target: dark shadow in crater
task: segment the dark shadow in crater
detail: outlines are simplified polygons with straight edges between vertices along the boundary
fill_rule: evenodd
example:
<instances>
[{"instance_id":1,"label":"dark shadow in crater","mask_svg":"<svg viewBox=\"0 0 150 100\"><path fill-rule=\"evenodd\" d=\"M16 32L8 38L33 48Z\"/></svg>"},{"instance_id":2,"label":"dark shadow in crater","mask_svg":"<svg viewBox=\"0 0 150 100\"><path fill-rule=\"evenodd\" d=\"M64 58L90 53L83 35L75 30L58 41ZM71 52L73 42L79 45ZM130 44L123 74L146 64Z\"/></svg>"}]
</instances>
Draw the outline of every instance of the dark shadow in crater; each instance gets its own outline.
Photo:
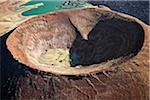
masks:
<instances>
[{"instance_id":1,"label":"dark shadow in crater","mask_svg":"<svg viewBox=\"0 0 150 100\"><path fill-rule=\"evenodd\" d=\"M138 23L131 21L130 22L119 19L120 18L113 18L99 21L96 25L91 31L88 36L88 40L84 40L81 36L79 32L77 30L77 37L74 42L70 50L70 59L71 59L70 63L72 67L79 65L86 66L88 66L94 64L98 64L102 62L120 57L124 57L132 54L132 56L136 55L138 53L142 46L144 41L144 31L143 29Z\"/></svg>"}]
</instances>

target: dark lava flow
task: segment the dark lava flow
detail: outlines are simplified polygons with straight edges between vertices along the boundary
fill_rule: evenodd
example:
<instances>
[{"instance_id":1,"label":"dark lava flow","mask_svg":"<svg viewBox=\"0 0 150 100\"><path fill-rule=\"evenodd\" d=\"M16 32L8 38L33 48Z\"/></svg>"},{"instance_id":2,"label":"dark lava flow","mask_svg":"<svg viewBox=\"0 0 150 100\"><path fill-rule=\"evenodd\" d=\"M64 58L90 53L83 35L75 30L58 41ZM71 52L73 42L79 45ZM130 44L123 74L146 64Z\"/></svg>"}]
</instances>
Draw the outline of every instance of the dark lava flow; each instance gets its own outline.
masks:
<instances>
[{"instance_id":1,"label":"dark lava flow","mask_svg":"<svg viewBox=\"0 0 150 100\"><path fill-rule=\"evenodd\" d=\"M96 25L91 31L88 36L88 40L84 40L81 36L79 32L77 30L77 37L74 42L70 50L70 56L71 62L70 62L72 66L82 65L84 66L88 66L94 64L98 64L102 62L120 57L129 56L127 55L132 55L132 56L136 55L141 48L143 44L144 40L144 31L143 29L138 23L134 22L130 21L132 22L125 21L114 17L115 18L103 20L99 21Z\"/></svg>"}]
</instances>

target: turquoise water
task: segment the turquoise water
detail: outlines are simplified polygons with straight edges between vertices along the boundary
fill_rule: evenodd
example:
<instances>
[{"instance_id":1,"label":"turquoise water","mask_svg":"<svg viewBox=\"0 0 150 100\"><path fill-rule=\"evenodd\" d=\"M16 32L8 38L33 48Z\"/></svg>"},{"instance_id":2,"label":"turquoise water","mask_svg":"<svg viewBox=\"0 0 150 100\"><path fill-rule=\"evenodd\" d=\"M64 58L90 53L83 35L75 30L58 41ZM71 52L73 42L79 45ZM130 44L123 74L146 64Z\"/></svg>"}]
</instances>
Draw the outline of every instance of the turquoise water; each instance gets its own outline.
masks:
<instances>
[{"instance_id":1,"label":"turquoise water","mask_svg":"<svg viewBox=\"0 0 150 100\"><path fill-rule=\"evenodd\" d=\"M21 5L22 6L26 6L33 5L41 3L42 3L44 4L37 7L38 8L33 8L22 13L23 16L27 16L36 15L44 14L50 12L54 12L58 10L65 10L69 9L78 8L86 6L91 6L93 5L86 2L82 2L77 0L72 1L72 0L70 1L74 3L67 2L67 4L65 1L59 0L53 1L55 0L32 0L30 1L25 4Z\"/></svg>"}]
</instances>

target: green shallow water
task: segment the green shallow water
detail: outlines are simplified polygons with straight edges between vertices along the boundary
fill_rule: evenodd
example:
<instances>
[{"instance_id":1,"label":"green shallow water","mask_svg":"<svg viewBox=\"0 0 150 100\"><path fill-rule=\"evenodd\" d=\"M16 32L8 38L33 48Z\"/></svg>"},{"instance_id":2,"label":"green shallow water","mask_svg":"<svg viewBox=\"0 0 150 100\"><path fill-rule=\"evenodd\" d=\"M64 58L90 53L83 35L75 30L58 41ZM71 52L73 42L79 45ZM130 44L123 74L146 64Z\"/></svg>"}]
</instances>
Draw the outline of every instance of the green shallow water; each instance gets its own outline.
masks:
<instances>
[{"instance_id":1,"label":"green shallow water","mask_svg":"<svg viewBox=\"0 0 150 100\"><path fill-rule=\"evenodd\" d=\"M38 8L33 8L22 13L23 16L27 16L38 15L44 14L50 12L54 12L58 10L65 10L77 8L88 6L92 6L92 4L85 2L84 2L77 0L71 0L71 2L74 2L70 5L71 4L67 5L67 3L65 6L63 5L65 2L66 1L58 0L53 1L55 0L32 0L30 1L25 4L21 5L22 6L26 6L33 5L41 3L43 4L37 7Z\"/></svg>"}]
</instances>

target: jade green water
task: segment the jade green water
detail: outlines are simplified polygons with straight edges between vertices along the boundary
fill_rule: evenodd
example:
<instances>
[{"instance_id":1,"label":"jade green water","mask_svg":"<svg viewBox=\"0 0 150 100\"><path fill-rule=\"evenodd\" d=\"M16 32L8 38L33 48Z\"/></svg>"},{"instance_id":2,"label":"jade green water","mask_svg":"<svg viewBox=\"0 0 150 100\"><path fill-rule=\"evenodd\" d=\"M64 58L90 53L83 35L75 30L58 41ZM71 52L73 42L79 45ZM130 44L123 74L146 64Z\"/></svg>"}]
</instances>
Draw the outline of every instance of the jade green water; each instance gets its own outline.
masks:
<instances>
[{"instance_id":1,"label":"jade green water","mask_svg":"<svg viewBox=\"0 0 150 100\"><path fill-rule=\"evenodd\" d=\"M93 5L86 2L84 2L77 0L73 0L69 1L69 3L64 2L66 1L58 0L32 0L30 1L25 4L21 5L22 6L26 6L33 5L41 3L44 4L37 7L38 8L33 8L22 13L23 16L39 15L44 14L50 12L54 12L58 10L64 10L78 8L87 6L91 6Z\"/></svg>"}]
</instances>

